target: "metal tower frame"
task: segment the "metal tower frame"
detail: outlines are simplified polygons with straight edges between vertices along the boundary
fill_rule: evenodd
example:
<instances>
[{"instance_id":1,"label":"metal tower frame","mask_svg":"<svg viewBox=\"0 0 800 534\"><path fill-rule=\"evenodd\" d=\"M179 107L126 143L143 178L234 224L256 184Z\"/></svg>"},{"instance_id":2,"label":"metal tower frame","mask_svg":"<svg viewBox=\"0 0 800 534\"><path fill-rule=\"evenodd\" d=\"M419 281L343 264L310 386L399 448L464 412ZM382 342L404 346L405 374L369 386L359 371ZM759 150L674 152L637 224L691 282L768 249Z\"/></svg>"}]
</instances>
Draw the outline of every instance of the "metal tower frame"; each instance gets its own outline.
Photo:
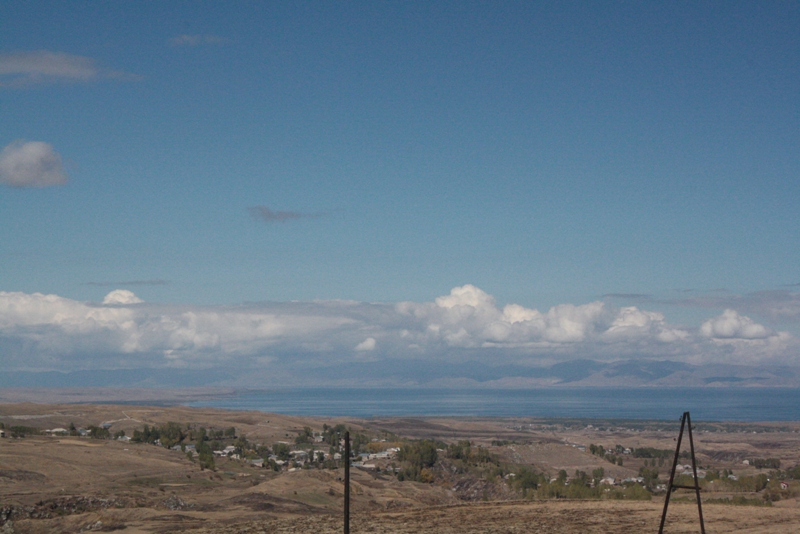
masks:
<instances>
[{"instance_id":1,"label":"metal tower frame","mask_svg":"<svg viewBox=\"0 0 800 534\"><path fill-rule=\"evenodd\" d=\"M663 534L664 526L671 494L676 489L689 489L695 492L699 516L701 533L705 534L704 522L701 503L700 490L697 473L697 466L693 441L692 428L690 414L688 411L682 414L680 431L678 436L676 449L672 467L659 529L659 534ZM685 427L687 428L689 437L694 485L690 486L674 484L675 473L679 457L682 439Z\"/></svg>"}]
</instances>

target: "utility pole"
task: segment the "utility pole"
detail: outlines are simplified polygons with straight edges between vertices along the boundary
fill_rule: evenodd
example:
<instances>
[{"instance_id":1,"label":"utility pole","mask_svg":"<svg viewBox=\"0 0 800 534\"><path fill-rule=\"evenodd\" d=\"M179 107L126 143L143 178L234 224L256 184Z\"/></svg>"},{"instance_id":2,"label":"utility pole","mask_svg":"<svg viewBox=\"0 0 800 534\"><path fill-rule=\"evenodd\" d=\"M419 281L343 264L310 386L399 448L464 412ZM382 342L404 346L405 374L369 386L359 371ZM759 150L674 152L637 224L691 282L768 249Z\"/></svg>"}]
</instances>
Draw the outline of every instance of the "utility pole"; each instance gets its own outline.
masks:
<instances>
[{"instance_id":1,"label":"utility pole","mask_svg":"<svg viewBox=\"0 0 800 534\"><path fill-rule=\"evenodd\" d=\"M345 441L344 462L344 534L349 534L350 530L349 526L350 520L350 438L349 431L346 431L344 439Z\"/></svg>"}]
</instances>

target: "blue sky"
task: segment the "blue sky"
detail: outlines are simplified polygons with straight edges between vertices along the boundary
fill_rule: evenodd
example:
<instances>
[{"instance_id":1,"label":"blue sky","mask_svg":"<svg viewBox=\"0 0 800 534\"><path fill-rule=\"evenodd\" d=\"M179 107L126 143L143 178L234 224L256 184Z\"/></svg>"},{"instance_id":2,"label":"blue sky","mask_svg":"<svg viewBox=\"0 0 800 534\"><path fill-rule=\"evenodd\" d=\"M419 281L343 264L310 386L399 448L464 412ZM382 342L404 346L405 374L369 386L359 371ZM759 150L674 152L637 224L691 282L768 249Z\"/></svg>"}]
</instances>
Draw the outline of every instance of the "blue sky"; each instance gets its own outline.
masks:
<instances>
[{"instance_id":1,"label":"blue sky","mask_svg":"<svg viewBox=\"0 0 800 534\"><path fill-rule=\"evenodd\" d=\"M794 336L800 335L798 180L800 165L800 5L795 2L502 2L225 3L219 2L25 2L0 5L0 241L0 291L28 302L36 292L95 307L114 289L136 294L113 305L162 305L150 318L170 316L164 309L214 309L241 304L331 301L431 303L468 284L493 298L498 310L510 302L546 313L554 306L603 302L611 320L628 307L664 315L665 322L694 336L728 309L774 334L784 333L793 339L780 358L794 358ZM0 337L21 356L24 335L10 326ZM6 311L5 323L17 328L22 320ZM277 359L269 343L253 351ZM594 355L591 344L571 355ZM58 368L64 352L48 365Z\"/></svg>"}]
</instances>

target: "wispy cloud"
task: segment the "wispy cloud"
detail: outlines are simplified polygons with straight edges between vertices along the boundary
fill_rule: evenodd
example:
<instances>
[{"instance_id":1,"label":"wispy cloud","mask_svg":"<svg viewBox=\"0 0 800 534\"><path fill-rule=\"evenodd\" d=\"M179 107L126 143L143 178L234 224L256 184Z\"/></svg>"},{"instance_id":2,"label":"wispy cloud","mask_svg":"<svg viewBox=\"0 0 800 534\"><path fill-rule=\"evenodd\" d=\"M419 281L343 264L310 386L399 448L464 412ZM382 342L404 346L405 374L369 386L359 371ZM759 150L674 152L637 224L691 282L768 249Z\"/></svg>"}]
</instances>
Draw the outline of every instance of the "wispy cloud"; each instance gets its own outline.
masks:
<instances>
[{"instance_id":1,"label":"wispy cloud","mask_svg":"<svg viewBox=\"0 0 800 534\"><path fill-rule=\"evenodd\" d=\"M61 156L53 148L50 144L39 141L29 141L17 140L6 146L0 153L0 183L14 187L34 187L38 188L65 184L67 180Z\"/></svg>"},{"instance_id":2,"label":"wispy cloud","mask_svg":"<svg viewBox=\"0 0 800 534\"><path fill-rule=\"evenodd\" d=\"M648 294L634 293L608 293L603 295L602 294L602 298L621 299L628 300L638 300L643 301L652 300L653 296Z\"/></svg>"},{"instance_id":3,"label":"wispy cloud","mask_svg":"<svg viewBox=\"0 0 800 534\"><path fill-rule=\"evenodd\" d=\"M140 76L122 71L109 69L98 66L96 61L92 58L44 50L7 53L0 54L0 87L21 87L41 83L68 82L87 82L102 78L108 78L126 80L139 80Z\"/></svg>"},{"instance_id":4,"label":"wispy cloud","mask_svg":"<svg viewBox=\"0 0 800 534\"><path fill-rule=\"evenodd\" d=\"M777 321L800 322L800 293L788 290L770 290L749 293L742 295L707 295L674 301L668 303L691 307L724 309L728 308L759 315Z\"/></svg>"},{"instance_id":5,"label":"wispy cloud","mask_svg":"<svg viewBox=\"0 0 800 534\"><path fill-rule=\"evenodd\" d=\"M127 286L133 287L138 286L164 286L172 284L172 282L168 280L158 279L152 279L148 280L136 280L113 282L87 282L82 285L100 287Z\"/></svg>"},{"instance_id":6,"label":"wispy cloud","mask_svg":"<svg viewBox=\"0 0 800 534\"><path fill-rule=\"evenodd\" d=\"M274 210L262 205L249 207L247 209L253 217L270 223L279 222L285 222L298 219L312 219L321 217L323 213L305 213L294 211L286 211Z\"/></svg>"},{"instance_id":7,"label":"wispy cloud","mask_svg":"<svg viewBox=\"0 0 800 534\"><path fill-rule=\"evenodd\" d=\"M170 39L169 43L174 46L197 46L207 44L224 44L230 41L226 39L212 34L182 34Z\"/></svg>"}]
</instances>

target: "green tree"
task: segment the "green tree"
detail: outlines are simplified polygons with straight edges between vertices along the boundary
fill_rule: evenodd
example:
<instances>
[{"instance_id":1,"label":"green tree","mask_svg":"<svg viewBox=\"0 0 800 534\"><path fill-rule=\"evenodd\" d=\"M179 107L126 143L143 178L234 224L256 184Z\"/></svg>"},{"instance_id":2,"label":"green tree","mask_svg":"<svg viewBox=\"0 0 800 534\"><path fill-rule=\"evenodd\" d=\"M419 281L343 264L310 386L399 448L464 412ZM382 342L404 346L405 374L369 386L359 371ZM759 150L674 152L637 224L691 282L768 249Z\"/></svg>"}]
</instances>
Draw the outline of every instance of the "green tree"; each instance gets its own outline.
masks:
<instances>
[{"instance_id":1,"label":"green tree","mask_svg":"<svg viewBox=\"0 0 800 534\"><path fill-rule=\"evenodd\" d=\"M360 454L366 450L366 445L370 443L370 438L364 434L360 433L356 433L353 437L352 447L351 447L353 454Z\"/></svg>"},{"instance_id":2,"label":"green tree","mask_svg":"<svg viewBox=\"0 0 800 534\"><path fill-rule=\"evenodd\" d=\"M514 483L522 492L526 497L530 490L534 490L538 489L540 485L544 483L543 477L527 467L522 467L516 474L514 478Z\"/></svg>"},{"instance_id":3,"label":"green tree","mask_svg":"<svg viewBox=\"0 0 800 534\"><path fill-rule=\"evenodd\" d=\"M235 449L234 452L242 457L246 454L247 451L251 448L249 443L244 436L239 436L236 440L234 444Z\"/></svg>"},{"instance_id":4,"label":"green tree","mask_svg":"<svg viewBox=\"0 0 800 534\"><path fill-rule=\"evenodd\" d=\"M436 462L438 458L438 454L434 442L426 440L421 441L402 446L398 454L398 460L407 462L420 468L427 467L432 467Z\"/></svg>"},{"instance_id":5,"label":"green tree","mask_svg":"<svg viewBox=\"0 0 800 534\"><path fill-rule=\"evenodd\" d=\"M323 440L330 445L338 450L339 448L340 441L344 436L344 435L347 430L346 426L342 424L338 424L332 428L327 425L323 425Z\"/></svg>"},{"instance_id":6,"label":"green tree","mask_svg":"<svg viewBox=\"0 0 800 534\"><path fill-rule=\"evenodd\" d=\"M170 448L181 443L185 437L182 427L177 423L173 422L169 422L165 425L163 425L158 429L159 439L163 447Z\"/></svg>"},{"instance_id":7,"label":"green tree","mask_svg":"<svg viewBox=\"0 0 800 534\"><path fill-rule=\"evenodd\" d=\"M90 425L88 429L90 437L94 439L110 439L110 433L108 429L100 427L94 425Z\"/></svg>"},{"instance_id":8,"label":"green tree","mask_svg":"<svg viewBox=\"0 0 800 534\"><path fill-rule=\"evenodd\" d=\"M434 478L433 473L430 468L435 464L438 459L438 454L436 445L433 441L424 440L416 442L413 442L402 446L398 454L398 460L404 463L403 476L398 476L398 480L409 479L429 483L433 482Z\"/></svg>"},{"instance_id":9,"label":"green tree","mask_svg":"<svg viewBox=\"0 0 800 534\"><path fill-rule=\"evenodd\" d=\"M212 450L207 441L198 441L195 445L199 463L201 470L205 469L216 470L214 456Z\"/></svg>"},{"instance_id":10,"label":"green tree","mask_svg":"<svg viewBox=\"0 0 800 534\"><path fill-rule=\"evenodd\" d=\"M469 460L470 456L471 449L471 445L470 441L466 440L462 440L454 444L450 444L447 449L447 456L452 459Z\"/></svg>"},{"instance_id":11,"label":"green tree","mask_svg":"<svg viewBox=\"0 0 800 534\"><path fill-rule=\"evenodd\" d=\"M657 468L650 469L645 467L641 467L639 471L639 476L644 479L644 483L646 487L651 489L658 484L659 480L659 472Z\"/></svg>"},{"instance_id":12,"label":"green tree","mask_svg":"<svg viewBox=\"0 0 800 534\"><path fill-rule=\"evenodd\" d=\"M295 444L299 445L313 443L313 432L311 428L306 425L303 429L295 439Z\"/></svg>"},{"instance_id":13,"label":"green tree","mask_svg":"<svg viewBox=\"0 0 800 534\"><path fill-rule=\"evenodd\" d=\"M595 486L595 487L599 486L600 481L605 477L605 473L604 468L600 467L601 468L594 469L592 472L592 479Z\"/></svg>"},{"instance_id":14,"label":"green tree","mask_svg":"<svg viewBox=\"0 0 800 534\"><path fill-rule=\"evenodd\" d=\"M278 457L278 459L285 461L289 459L290 448L288 444L284 443L275 443L272 447L273 454Z\"/></svg>"}]
</instances>

